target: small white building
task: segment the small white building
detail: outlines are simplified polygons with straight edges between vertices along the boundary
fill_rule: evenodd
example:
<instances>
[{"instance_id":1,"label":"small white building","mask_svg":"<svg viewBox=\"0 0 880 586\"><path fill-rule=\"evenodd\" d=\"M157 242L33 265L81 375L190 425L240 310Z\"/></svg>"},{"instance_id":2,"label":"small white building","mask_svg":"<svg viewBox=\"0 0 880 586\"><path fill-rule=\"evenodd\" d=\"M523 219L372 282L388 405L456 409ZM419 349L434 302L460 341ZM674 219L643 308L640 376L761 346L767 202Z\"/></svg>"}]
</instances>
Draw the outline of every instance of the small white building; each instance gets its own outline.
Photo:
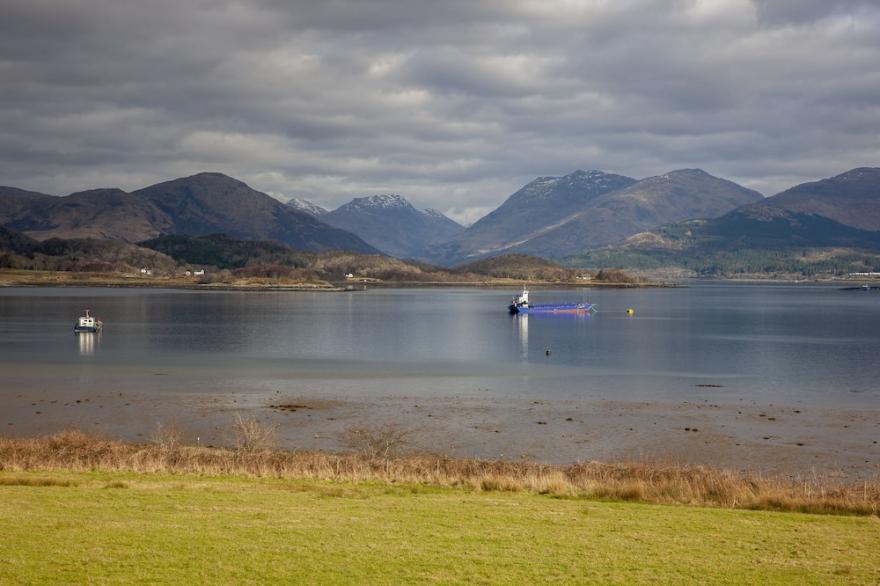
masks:
<instances>
[{"instance_id":1,"label":"small white building","mask_svg":"<svg viewBox=\"0 0 880 586\"><path fill-rule=\"evenodd\" d=\"M193 272L194 276L202 276L205 274L205 270L203 269L201 270L197 270Z\"/></svg>"},{"instance_id":2,"label":"small white building","mask_svg":"<svg viewBox=\"0 0 880 586\"><path fill-rule=\"evenodd\" d=\"M144 275L151 276L153 273L152 269L145 268L141 268L140 271L140 273Z\"/></svg>"},{"instance_id":3,"label":"small white building","mask_svg":"<svg viewBox=\"0 0 880 586\"><path fill-rule=\"evenodd\" d=\"M354 278L354 275L352 273L349 273L344 276L348 279L350 279Z\"/></svg>"}]
</instances>

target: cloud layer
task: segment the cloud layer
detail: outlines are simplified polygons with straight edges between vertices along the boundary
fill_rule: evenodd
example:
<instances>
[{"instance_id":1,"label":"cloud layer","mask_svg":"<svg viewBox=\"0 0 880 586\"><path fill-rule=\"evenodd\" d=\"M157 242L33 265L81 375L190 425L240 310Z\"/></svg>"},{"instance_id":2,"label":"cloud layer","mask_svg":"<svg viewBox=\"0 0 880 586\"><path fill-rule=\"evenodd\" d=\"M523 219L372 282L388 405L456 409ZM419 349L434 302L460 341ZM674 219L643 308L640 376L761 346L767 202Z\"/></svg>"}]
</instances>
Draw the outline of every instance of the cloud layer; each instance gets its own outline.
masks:
<instances>
[{"instance_id":1,"label":"cloud layer","mask_svg":"<svg viewBox=\"0 0 880 586\"><path fill-rule=\"evenodd\" d=\"M59 194L101 185L133 189L161 180L209 169L228 173L280 198L306 197L331 208L357 195L390 191L404 194L420 206L438 208L465 220L475 220L532 177L595 168L641 177L683 167L699 167L770 194L796 183L880 162L880 6L878 2L834 0L335 0L315 1L121 0L5 0L0 27L0 183Z\"/></svg>"}]
</instances>

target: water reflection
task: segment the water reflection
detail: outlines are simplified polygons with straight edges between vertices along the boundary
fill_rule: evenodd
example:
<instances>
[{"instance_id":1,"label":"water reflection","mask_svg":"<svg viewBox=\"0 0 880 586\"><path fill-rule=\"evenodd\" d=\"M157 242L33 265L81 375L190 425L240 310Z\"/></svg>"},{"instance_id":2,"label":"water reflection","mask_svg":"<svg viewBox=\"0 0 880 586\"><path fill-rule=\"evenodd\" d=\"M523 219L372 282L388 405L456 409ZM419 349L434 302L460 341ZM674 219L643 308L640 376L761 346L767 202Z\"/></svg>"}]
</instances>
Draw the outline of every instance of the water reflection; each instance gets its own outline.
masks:
<instances>
[{"instance_id":1,"label":"water reflection","mask_svg":"<svg viewBox=\"0 0 880 586\"><path fill-rule=\"evenodd\" d=\"M524 314L513 317L518 323L518 333L521 350L521 355L523 359L528 359L528 352L529 334L528 330L529 322L529 316Z\"/></svg>"},{"instance_id":2,"label":"water reflection","mask_svg":"<svg viewBox=\"0 0 880 586\"><path fill-rule=\"evenodd\" d=\"M76 335L78 342L79 354L82 356L90 356L94 355L96 345L98 345L100 341L100 333L95 333L83 332Z\"/></svg>"}]
</instances>

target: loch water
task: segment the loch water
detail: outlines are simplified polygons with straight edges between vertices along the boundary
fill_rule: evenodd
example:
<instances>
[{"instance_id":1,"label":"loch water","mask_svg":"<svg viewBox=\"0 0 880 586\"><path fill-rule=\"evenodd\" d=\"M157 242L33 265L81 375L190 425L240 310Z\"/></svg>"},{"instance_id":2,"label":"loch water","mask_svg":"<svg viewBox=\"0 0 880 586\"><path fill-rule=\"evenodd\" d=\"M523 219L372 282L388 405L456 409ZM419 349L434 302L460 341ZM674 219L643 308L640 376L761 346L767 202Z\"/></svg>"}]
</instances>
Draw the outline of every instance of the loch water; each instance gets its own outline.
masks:
<instances>
[{"instance_id":1,"label":"loch water","mask_svg":"<svg viewBox=\"0 0 880 586\"><path fill-rule=\"evenodd\" d=\"M191 393L285 392L311 396L450 396L578 398L668 402L704 400L726 403L741 401L859 408L880 406L880 294L825 285L695 283L683 288L534 290L533 303L588 301L598 305L597 314L510 316L505 309L516 289L378 289L350 292L258 292L76 288L9 288L0 290L0 393L67 390ZM106 323L100 335L73 335L73 320L87 307Z\"/></svg>"}]
</instances>

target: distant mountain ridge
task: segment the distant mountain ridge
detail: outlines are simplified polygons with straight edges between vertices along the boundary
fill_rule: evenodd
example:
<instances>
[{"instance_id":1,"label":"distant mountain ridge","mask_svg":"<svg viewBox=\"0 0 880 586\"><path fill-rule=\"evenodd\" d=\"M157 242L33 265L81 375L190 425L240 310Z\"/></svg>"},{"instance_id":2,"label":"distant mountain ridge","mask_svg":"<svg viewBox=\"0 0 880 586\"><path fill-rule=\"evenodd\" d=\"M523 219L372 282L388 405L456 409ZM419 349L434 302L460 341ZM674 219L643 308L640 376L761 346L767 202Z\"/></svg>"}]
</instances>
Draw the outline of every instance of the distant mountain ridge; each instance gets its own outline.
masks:
<instances>
[{"instance_id":1,"label":"distant mountain ridge","mask_svg":"<svg viewBox=\"0 0 880 586\"><path fill-rule=\"evenodd\" d=\"M704 247L710 246L716 248L803 246L859 246L874 247L880 238L880 168L858 168L827 179L801 184L756 203L740 207L720 217L689 226L682 233L687 234L690 241ZM672 225L664 230L667 235L675 232L677 228Z\"/></svg>"},{"instance_id":2,"label":"distant mountain ridge","mask_svg":"<svg viewBox=\"0 0 880 586\"><path fill-rule=\"evenodd\" d=\"M298 211L263 193L254 190L244 183L219 173L201 173L194 176L172 180L135 191L133 195L146 199L168 215L173 221L173 233L197 236L223 232L234 238L252 240L276 240L297 249L315 251L319 250L338 249L372 253L377 250L352 233L329 226L308 213Z\"/></svg>"},{"instance_id":3,"label":"distant mountain ridge","mask_svg":"<svg viewBox=\"0 0 880 586\"><path fill-rule=\"evenodd\" d=\"M826 179L800 184L764 200L757 204L736 211L739 216L757 219L769 215L778 217L782 212L820 216L859 230L880 231L880 168L859 167Z\"/></svg>"},{"instance_id":4,"label":"distant mountain ridge","mask_svg":"<svg viewBox=\"0 0 880 586\"><path fill-rule=\"evenodd\" d=\"M700 169L683 169L641 180L621 190L607 193L586 210L569 218L566 222L540 238L529 243L529 249L534 253L558 258L584 249L614 242L633 234L669 223L694 218L714 218L746 204L762 201L763 197L760 193L740 186L733 182L713 176Z\"/></svg>"},{"instance_id":5,"label":"distant mountain ridge","mask_svg":"<svg viewBox=\"0 0 880 586\"><path fill-rule=\"evenodd\" d=\"M321 219L332 225L356 234L375 247L385 253L399 258L418 259L426 258L433 243L450 239L464 228L437 210L419 210L403 197L396 194L381 194L357 198L322 216Z\"/></svg>"},{"instance_id":6,"label":"distant mountain ridge","mask_svg":"<svg viewBox=\"0 0 880 586\"><path fill-rule=\"evenodd\" d=\"M172 221L167 215L142 199L118 189L91 189L63 197L57 197L31 193L23 198L20 192L10 199L5 193L0 193L0 221L7 227L39 240L51 238L92 238L133 242L158 235L172 228Z\"/></svg>"},{"instance_id":7,"label":"distant mountain ridge","mask_svg":"<svg viewBox=\"0 0 880 586\"><path fill-rule=\"evenodd\" d=\"M496 210L476 223L456 238L438 248L436 261L456 263L509 252L519 252L551 258L559 258L588 248L621 240L629 235L673 221L699 217L715 217L742 205L762 200L761 194L697 169L684 169L638 181L628 177L597 171L578 171L562 177L540 177L513 194Z\"/></svg>"},{"instance_id":8,"label":"distant mountain ridge","mask_svg":"<svg viewBox=\"0 0 880 586\"><path fill-rule=\"evenodd\" d=\"M0 225L37 240L85 238L135 242L171 235L204 236L224 233L236 240L274 241L301 251L344 250L374 254L380 251L394 256L450 266L508 254L533 254L583 267L626 266L630 262L653 266L677 265L730 267L741 252L757 262L776 250L788 260L796 246L804 251L835 247L848 250L880 250L880 168L860 167L830 178L800 184L766 199L756 192L697 169L683 169L640 180L599 171L579 171L560 177L539 177L510 196L500 207L466 229L436 210L419 210L399 194L384 194L357 198L331 212L304 200L283 203L221 173L204 173L160 183L130 193L117 189L94 189L61 197L9 187L0 187Z\"/></svg>"},{"instance_id":9,"label":"distant mountain ridge","mask_svg":"<svg viewBox=\"0 0 880 586\"><path fill-rule=\"evenodd\" d=\"M432 253L438 262L455 263L496 255L515 249L565 218L583 209L598 197L608 192L623 188L636 182L633 178L596 171L578 171L562 177L539 177L516 192L491 213L476 222L450 241L436 248Z\"/></svg>"},{"instance_id":10,"label":"distant mountain ridge","mask_svg":"<svg viewBox=\"0 0 880 586\"><path fill-rule=\"evenodd\" d=\"M25 219L36 212L52 206L60 198L56 196L5 186L0 186L0 226Z\"/></svg>"},{"instance_id":11,"label":"distant mountain ridge","mask_svg":"<svg viewBox=\"0 0 880 586\"><path fill-rule=\"evenodd\" d=\"M0 224L36 239L58 238L93 238L137 242L167 234L183 234L198 235L222 233L245 240L275 240L301 250L315 251L336 249L372 253L378 252L354 234L325 224L310 214L289 207L268 195L252 189L244 183L219 173L200 173L193 176L171 180L128 193L118 189L96 189L59 197L0 186Z\"/></svg>"},{"instance_id":12,"label":"distant mountain ridge","mask_svg":"<svg viewBox=\"0 0 880 586\"><path fill-rule=\"evenodd\" d=\"M605 266L686 267L705 272L739 270L758 273L782 266L793 273L801 265L808 267L811 257L821 257L825 267L831 266L827 257L849 255L850 261L838 261L836 266L848 266L854 270L873 270L870 259L856 251L880 251L880 168L857 168L827 179L801 184L761 201L740 207L714 219L694 220L669 224L653 230L633 235L620 243L573 256L567 262L576 266L595 267Z\"/></svg>"}]
</instances>

